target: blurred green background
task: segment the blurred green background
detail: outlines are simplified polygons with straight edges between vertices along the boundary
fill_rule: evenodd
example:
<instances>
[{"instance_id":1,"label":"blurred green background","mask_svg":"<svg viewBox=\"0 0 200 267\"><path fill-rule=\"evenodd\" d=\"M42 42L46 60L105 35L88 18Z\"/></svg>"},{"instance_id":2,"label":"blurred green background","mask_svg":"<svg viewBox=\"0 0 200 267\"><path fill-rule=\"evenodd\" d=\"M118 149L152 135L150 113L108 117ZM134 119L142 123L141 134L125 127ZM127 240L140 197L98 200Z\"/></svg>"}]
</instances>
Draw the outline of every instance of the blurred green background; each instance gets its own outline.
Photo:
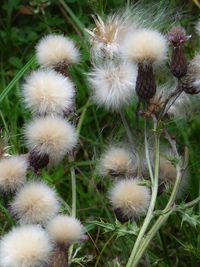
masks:
<instances>
[{"instance_id":1,"label":"blurred green background","mask_svg":"<svg viewBox=\"0 0 200 267\"><path fill-rule=\"evenodd\" d=\"M117 114L112 115L90 103L89 98L89 90L85 73L90 69L89 47L84 27L90 28L94 25L91 15L97 13L104 17L107 14L132 3L138 3L142 6L149 5L159 5L158 12L165 6L170 18L165 18L162 31L166 32L174 22L178 22L185 27L188 34L192 34L192 39L186 48L188 60L200 49L200 41L195 32L195 24L200 16L199 2L178 0L166 1L156 1L152 0L144 1L100 0L57 0L51 1L39 0L27 1L13 0L7 1L1 0L0 11L0 126L3 137L7 139L10 146L10 153L25 153L26 149L23 144L23 125L31 118L31 114L25 109L21 100L20 90L24 75L38 66L33 59L34 53L34 48L39 39L46 34L53 32L66 34L73 38L81 50L82 58L81 63L71 69L73 79L76 84L78 93L77 98L77 112L81 122L79 123L80 141L76 162L71 163L66 160L63 164L48 172L44 171L41 176L50 184L56 187L57 191L63 199L63 210L68 212L71 205L71 187L70 168L73 164L75 168L77 181L77 215L89 230L89 240L81 247L77 246L77 251L80 249L73 266L123 266L129 255L133 244L132 235L118 234L117 229L121 227L115 221L115 217L109 205L106 193L109 187L110 181L100 179L96 173L96 163L102 151L113 141L123 140L125 133ZM164 266L196 267L200 266L200 219L199 215L200 205L183 216L177 214L170 217L169 221L158 234L148 251L148 258L153 266ZM171 132L176 132L180 148L187 144L190 152L189 175L189 184L188 189L185 193L185 199L189 201L198 196L200 188L200 116L196 114L188 120L179 120L175 123L171 121L169 125ZM9 219L9 215L1 206L0 215L0 230L2 234L10 228L13 221ZM134 126L134 110L131 106L126 112L136 137ZM143 142L143 138L138 138L138 142ZM140 266L148 266L148 262L146 262ZM102 224L97 223L102 220ZM159 205L162 205L163 199Z\"/></svg>"}]
</instances>

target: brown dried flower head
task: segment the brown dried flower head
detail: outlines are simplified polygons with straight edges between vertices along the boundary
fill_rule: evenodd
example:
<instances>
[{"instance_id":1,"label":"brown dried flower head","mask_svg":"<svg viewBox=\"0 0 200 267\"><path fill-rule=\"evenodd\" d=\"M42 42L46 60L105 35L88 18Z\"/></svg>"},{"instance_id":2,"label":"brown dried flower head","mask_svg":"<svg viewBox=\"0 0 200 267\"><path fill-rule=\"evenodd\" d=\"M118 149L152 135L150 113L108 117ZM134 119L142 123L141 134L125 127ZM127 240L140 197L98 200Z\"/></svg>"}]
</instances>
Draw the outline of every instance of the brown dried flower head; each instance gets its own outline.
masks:
<instances>
[{"instance_id":1,"label":"brown dried flower head","mask_svg":"<svg viewBox=\"0 0 200 267\"><path fill-rule=\"evenodd\" d=\"M147 111L144 112L144 116L146 117L150 117L152 114L157 115L158 115L160 111L161 111L165 101L164 92L162 91L158 92L157 92L155 96L151 99L149 101L148 108L147 106Z\"/></svg>"},{"instance_id":2,"label":"brown dried flower head","mask_svg":"<svg viewBox=\"0 0 200 267\"><path fill-rule=\"evenodd\" d=\"M109 16L104 22L102 19L99 15L93 16L94 21L96 25L96 27L92 30L85 29L90 34L91 38L92 48L93 53L95 56L104 55L111 57L119 52L119 46L129 27L128 20L124 13L123 15L116 14L111 16Z\"/></svg>"}]
</instances>

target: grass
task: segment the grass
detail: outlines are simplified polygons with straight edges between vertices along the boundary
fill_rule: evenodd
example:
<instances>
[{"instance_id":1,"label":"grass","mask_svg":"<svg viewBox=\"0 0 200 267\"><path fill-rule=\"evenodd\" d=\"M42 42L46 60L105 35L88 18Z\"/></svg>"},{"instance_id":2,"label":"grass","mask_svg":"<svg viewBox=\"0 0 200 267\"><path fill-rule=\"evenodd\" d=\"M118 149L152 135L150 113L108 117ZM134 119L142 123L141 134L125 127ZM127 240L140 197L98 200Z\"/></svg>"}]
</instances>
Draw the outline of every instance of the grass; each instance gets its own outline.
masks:
<instances>
[{"instance_id":1,"label":"grass","mask_svg":"<svg viewBox=\"0 0 200 267\"><path fill-rule=\"evenodd\" d=\"M80 144L76 161L71 163L66 159L64 163L49 172L43 170L42 177L50 184L56 187L57 191L63 200L63 210L70 213L72 204L71 199L72 191L70 169L74 168L76 177L77 215L88 229L89 240L82 246L74 246L78 253L72 266L108 266L115 267L124 265L128 258L134 242L133 235L137 229L135 224L122 225L115 221L115 216L109 205L107 197L107 190L110 184L110 180L103 180L96 174L96 164L100 154L110 143L120 141L125 139L126 134L117 115L108 114L105 110L98 108L89 101L89 89L87 85L85 73L90 69L89 54L89 49L84 28L93 24L90 14L97 13L104 14L125 5L127 1L119 0L112 0L108 1L100 0L78 1L74 0L44 1L21 1L17 0L9 1L4 0L1 5L0 34L1 39L0 46L1 51L0 58L0 126L3 135L11 146L10 153L24 153L26 149L23 144L22 133L23 126L30 118L30 114L24 109L20 95L21 85L24 75L36 67L34 57L34 47L37 41L45 34L50 32L65 33L76 40L82 52L82 63L70 71L78 89L77 106L79 121ZM177 266L184 267L188 266L195 267L199 266L200 260L200 220L199 216L200 206L197 205L190 215L187 211L182 214L178 213L171 216L167 223L160 231L146 254L146 261L143 266L155 266L166 267ZM200 138L200 119L198 115L187 121L179 121L169 125L172 130L177 132L180 148L187 144L190 152L189 177L189 188L185 195L188 202L198 196L200 191L200 154L199 150ZM194 25L200 11L193 1L173 0L166 4L168 9L179 12L181 10L181 24L186 27L187 31L194 33ZM1 235L12 227L13 221L8 211L0 204L0 229ZM200 44L195 35L187 48L188 59L200 48ZM143 138L138 136L134 128L134 111L131 106L126 113L138 142L143 143ZM163 206L166 199L161 199L157 205ZM165 29L170 25L164 24Z\"/></svg>"}]
</instances>

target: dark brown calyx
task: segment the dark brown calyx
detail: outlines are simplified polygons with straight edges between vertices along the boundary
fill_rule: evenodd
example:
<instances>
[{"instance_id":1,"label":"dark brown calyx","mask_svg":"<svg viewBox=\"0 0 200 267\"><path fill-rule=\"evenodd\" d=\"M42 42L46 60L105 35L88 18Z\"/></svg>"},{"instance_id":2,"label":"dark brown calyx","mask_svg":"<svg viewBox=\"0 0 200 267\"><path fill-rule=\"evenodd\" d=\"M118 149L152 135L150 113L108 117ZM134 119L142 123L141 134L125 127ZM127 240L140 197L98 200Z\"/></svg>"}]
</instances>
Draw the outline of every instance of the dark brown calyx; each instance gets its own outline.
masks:
<instances>
[{"instance_id":1,"label":"dark brown calyx","mask_svg":"<svg viewBox=\"0 0 200 267\"><path fill-rule=\"evenodd\" d=\"M173 47L171 62L170 66L171 70L171 71L176 78L180 78L186 75L187 71L187 62L184 53L184 48L181 46L177 46L179 47Z\"/></svg>"},{"instance_id":2,"label":"dark brown calyx","mask_svg":"<svg viewBox=\"0 0 200 267\"><path fill-rule=\"evenodd\" d=\"M118 208L114 210L116 217L118 220L119 221L122 223L124 223L130 220L129 219L129 218L123 214L122 210L119 208Z\"/></svg>"},{"instance_id":3,"label":"dark brown calyx","mask_svg":"<svg viewBox=\"0 0 200 267\"><path fill-rule=\"evenodd\" d=\"M47 166L49 162L49 158L48 154L44 153L42 153L36 150L31 150L33 151L30 151L28 158L30 166L32 167L35 173L38 173L39 171Z\"/></svg>"},{"instance_id":4,"label":"dark brown calyx","mask_svg":"<svg viewBox=\"0 0 200 267\"><path fill-rule=\"evenodd\" d=\"M136 92L139 98L143 100L147 101L153 97L155 95L156 91L156 84L155 77L153 71L153 67L151 63L147 64L146 65L142 63L138 63L138 74L136 84Z\"/></svg>"},{"instance_id":5,"label":"dark brown calyx","mask_svg":"<svg viewBox=\"0 0 200 267\"><path fill-rule=\"evenodd\" d=\"M66 77L70 78L71 80L71 77L68 66L65 62L61 62L63 63L58 63L60 64L56 65L54 69L55 69L55 71L59 72L61 74Z\"/></svg>"},{"instance_id":6,"label":"dark brown calyx","mask_svg":"<svg viewBox=\"0 0 200 267\"><path fill-rule=\"evenodd\" d=\"M186 75L187 71L187 63L184 51L184 44L190 37L191 36L187 36L184 29L180 26L174 26L176 27L172 27L170 31L168 32L167 36L173 48L171 62L170 67L173 74L176 78L180 78Z\"/></svg>"},{"instance_id":7,"label":"dark brown calyx","mask_svg":"<svg viewBox=\"0 0 200 267\"><path fill-rule=\"evenodd\" d=\"M64 245L57 245L55 249L51 258L50 262L47 267L69 267L68 260L68 246Z\"/></svg>"}]
</instances>

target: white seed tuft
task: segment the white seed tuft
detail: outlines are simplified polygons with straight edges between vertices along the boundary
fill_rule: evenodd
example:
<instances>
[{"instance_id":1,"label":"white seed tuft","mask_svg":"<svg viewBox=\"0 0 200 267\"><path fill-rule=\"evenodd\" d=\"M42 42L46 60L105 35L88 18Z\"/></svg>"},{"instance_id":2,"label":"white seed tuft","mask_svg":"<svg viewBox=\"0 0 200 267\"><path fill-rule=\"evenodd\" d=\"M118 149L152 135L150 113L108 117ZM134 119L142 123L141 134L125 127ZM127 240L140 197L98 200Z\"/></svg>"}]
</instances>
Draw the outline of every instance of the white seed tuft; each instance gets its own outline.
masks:
<instances>
[{"instance_id":1,"label":"white seed tuft","mask_svg":"<svg viewBox=\"0 0 200 267\"><path fill-rule=\"evenodd\" d=\"M48 117L44 117L36 118L26 126L25 131L25 135L27 144L30 150L35 149L43 154L48 154L50 158L50 163L56 164L61 161L64 156L74 148L77 143L77 134L73 125L72 126L69 122L62 118L56 117L46 116Z\"/></svg>"},{"instance_id":2,"label":"white seed tuft","mask_svg":"<svg viewBox=\"0 0 200 267\"><path fill-rule=\"evenodd\" d=\"M135 91L135 85L137 72L135 66L130 63L126 62L126 63L115 64L109 61L101 66L97 66L93 68L93 70L89 75L89 81L91 85L93 99L97 104L101 106L105 106L105 108L113 110L117 110L128 104L130 104L134 95Z\"/></svg>"},{"instance_id":3,"label":"white seed tuft","mask_svg":"<svg viewBox=\"0 0 200 267\"><path fill-rule=\"evenodd\" d=\"M36 47L36 56L39 63L41 65L45 67L54 67L58 65L59 64L70 64L79 62L80 55L78 50L75 46L74 42L69 38L62 35L52 34L49 35L44 37L39 41L39 42Z\"/></svg>"},{"instance_id":4,"label":"white seed tuft","mask_svg":"<svg viewBox=\"0 0 200 267\"><path fill-rule=\"evenodd\" d=\"M75 89L73 83L67 78L53 70L38 70L31 73L31 75L27 77L25 84L23 86L23 95L26 106L28 108L34 113L41 115L55 114L56 115L63 115L65 111L71 108L73 104L73 100L75 93Z\"/></svg>"},{"instance_id":5,"label":"white seed tuft","mask_svg":"<svg viewBox=\"0 0 200 267\"><path fill-rule=\"evenodd\" d=\"M83 237L84 233L84 229L82 225L79 220L73 217L65 215L58 215L50 221L47 227L47 229L51 237L56 243L60 243L60 244L64 243L65 244L70 244L78 241Z\"/></svg>"},{"instance_id":6,"label":"white seed tuft","mask_svg":"<svg viewBox=\"0 0 200 267\"><path fill-rule=\"evenodd\" d=\"M135 171L136 165L136 159L132 153L130 152L128 148L117 146L111 146L101 157L99 167L99 173L104 176L108 175L115 176L124 176L129 175Z\"/></svg>"},{"instance_id":7,"label":"white seed tuft","mask_svg":"<svg viewBox=\"0 0 200 267\"><path fill-rule=\"evenodd\" d=\"M59 209L59 202L54 190L53 190L45 184L41 182L33 182L25 184L16 195L12 202L11 207L13 214L18 218L21 223L37 223L44 224L58 213Z\"/></svg>"},{"instance_id":8,"label":"white seed tuft","mask_svg":"<svg viewBox=\"0 0 200 267\"><path fill-rule=\"evenodd\" d=\"M49 237L46 231L42 229L39 225L28 225L24 226L21 226L13 229L1 239L0 246L0 267L41 267L45 265L48 261L51 254L52 249L52 245L50 241Z\"/></svg>"},{"instance_id":9,"label":"white seed tuft","mask_svg":"<svg viewBox=\"0 0 200 267\"><path fill-rule=\"evenodd\" d=\"M148 63L149 62L153 63L153 62L157 63L160 62L166 58L167 50L167 41L165 37L159 32L155 30L143 29L142 29L128 35L124 42L122 46L122 51L124 54L126 56L131 60L138 63L139 62L144 62Z\"/></svg>"},{"instance_id":10,"label":"white seed tuft","mask_svg":"<svg viewBox=\"0 0 200 267\"><path fill-rule=\"evenodd\" d=\"M110 201L114 209L120 209L122 216L126 217L129 219L133 219L137 217L139 217L145 214L148 208L150 201L150 190L145 186L139 185L140 180L132 178L130 179L124 179L119 181L115 183L114 187L111 189L110 194Z\"/></svg>"},{"instance_id":11,"label":"white seed tuft","mask_svg":"<svg viewBox=\"0 0 200 267\"><path fill-rule=\"evenodd\" d=\"M27 160L22 156L12 156L2 159L0 162L0 189L2 189L4 191L13 191L15 190L24 183L26 179L26 175L28 166Z\"/></svg>"}]
</instances>

